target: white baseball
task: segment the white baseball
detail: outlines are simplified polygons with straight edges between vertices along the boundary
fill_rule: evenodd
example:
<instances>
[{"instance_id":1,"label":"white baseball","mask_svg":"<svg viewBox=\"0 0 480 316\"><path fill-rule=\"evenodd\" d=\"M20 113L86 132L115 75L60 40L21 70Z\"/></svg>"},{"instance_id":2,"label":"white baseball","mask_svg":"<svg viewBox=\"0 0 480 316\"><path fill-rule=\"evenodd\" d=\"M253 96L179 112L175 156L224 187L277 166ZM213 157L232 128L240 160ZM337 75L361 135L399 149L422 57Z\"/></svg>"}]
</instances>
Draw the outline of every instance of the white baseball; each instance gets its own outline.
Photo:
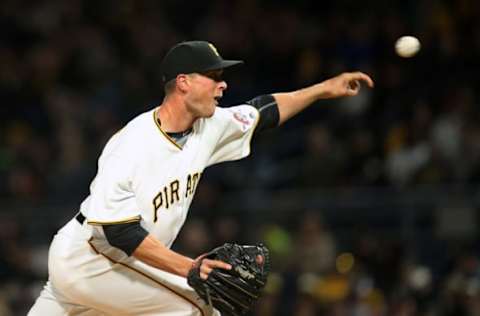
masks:
<instances>
[{"instance_id":1,"label":"white baseball","mask_svg":"<svg viewBox=\"0 0 480 316\"><path fill-rule=\"evenodd\" d=\"M415 37L413 36L402 36L396 41L395 45L395 49L397 54L402 57L407 58L411 57L418 53L421 47L420 41Z\"/></svg>"}]
</instances>

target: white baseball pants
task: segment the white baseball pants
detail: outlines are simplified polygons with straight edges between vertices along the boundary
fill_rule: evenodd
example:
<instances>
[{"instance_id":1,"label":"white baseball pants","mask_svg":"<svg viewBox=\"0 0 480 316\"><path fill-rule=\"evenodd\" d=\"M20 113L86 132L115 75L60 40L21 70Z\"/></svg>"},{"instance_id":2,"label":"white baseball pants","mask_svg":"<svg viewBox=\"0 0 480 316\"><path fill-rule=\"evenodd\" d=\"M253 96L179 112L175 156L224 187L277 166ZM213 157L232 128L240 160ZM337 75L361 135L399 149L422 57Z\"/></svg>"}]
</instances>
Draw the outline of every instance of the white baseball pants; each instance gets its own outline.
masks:
<instances>
[{"instance_id":1,"label":"white baseball pants","mask_svg":"<svg viewBox=\"0 0 480 316\"><path fill-rule=\"evenodd\" d=\"M124 316L128 315L197 316L219 316L219 312L206 305L188 285L186 279L152 267L132 257L122 261L115 261L107 255L98 252L94 245L88 242L92 233L86 224L82 225L73 219L57 233L50 247L49 256L49 280L27 316L46 316L75 315L82 316L105 315Z\"/></svg>"}]
</instances>

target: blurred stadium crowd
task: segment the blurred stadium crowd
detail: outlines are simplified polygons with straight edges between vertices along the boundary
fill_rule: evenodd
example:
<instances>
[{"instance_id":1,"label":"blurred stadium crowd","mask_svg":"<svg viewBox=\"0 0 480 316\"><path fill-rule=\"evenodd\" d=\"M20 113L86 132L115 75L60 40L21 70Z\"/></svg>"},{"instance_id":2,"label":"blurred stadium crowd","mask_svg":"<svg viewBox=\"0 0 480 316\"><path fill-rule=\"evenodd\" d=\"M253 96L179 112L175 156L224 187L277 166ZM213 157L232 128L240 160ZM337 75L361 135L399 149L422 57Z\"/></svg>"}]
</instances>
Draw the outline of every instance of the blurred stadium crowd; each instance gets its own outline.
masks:
<instances>
[{"instance_id":1,"label":"blurred stadium crowd","mask_svg":"<svg viewBox=\"0 0 480 316\"><path fill-rule=\"evenodd\" d=\"M96 160L107 139L136 115L161 103L164 92L158 70L161 58L169 47L182 40L203 39L213 42L224 57L245 60L246 64L226 74L228 89L222 103L226 106L240 103L260 94L297 89L347 70L361 70L373 76L377 86L371 91L364 89L358 97L330 102L319 102L283 127L254 138L252 158L206 170L185 228L175 246L179 251L194 256L226 240L247 241L265 240L273 251L275 272L270 280L268 292L254 315L328 315L337 316L480 315L480 273L478 223L478 185L480 181L480 145L478 59L480 52L480 2L474 0L362 1L235 1L61 0L38 1L2 0L0 6L0 209L0 315L25 315L46 276L46 247L55 230L74 213L96 171ZM423 49L413 59L402 59L393 53L394 40L407 33L419 37ZM372 216L362 219L362 211Z\"/></svg>"}]
</instances>

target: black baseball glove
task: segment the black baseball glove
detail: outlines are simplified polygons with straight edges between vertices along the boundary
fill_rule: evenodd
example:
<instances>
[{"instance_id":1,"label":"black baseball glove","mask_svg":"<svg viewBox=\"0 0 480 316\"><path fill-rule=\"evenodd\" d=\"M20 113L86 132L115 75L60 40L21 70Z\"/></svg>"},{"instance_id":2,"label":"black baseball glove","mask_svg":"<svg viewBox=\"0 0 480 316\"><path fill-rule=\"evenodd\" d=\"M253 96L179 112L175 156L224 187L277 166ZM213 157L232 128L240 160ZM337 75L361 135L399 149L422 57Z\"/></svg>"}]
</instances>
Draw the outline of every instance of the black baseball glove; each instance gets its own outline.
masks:
<instances>
[{"instance_id":1,"label":"black baseball glove","mask_svg":"<svg viewBox=\"0 0 480 316\"><path fill-rule=\"evenodd\" d=\"M227 243L222 246L216 248L205 255L195 267L191 269L187 277L188 283L207 304L211 305L220 311L224 315L242 315L249 311L260 296L266 283L269 270L269 253L267 248L263 244L253 245L242 245ZM217 269L213 269L206 280L201 279L200 274L200 270L201 260L206 258L226 262L232 266L232 270Z\"/></svg>"}]
</instances>

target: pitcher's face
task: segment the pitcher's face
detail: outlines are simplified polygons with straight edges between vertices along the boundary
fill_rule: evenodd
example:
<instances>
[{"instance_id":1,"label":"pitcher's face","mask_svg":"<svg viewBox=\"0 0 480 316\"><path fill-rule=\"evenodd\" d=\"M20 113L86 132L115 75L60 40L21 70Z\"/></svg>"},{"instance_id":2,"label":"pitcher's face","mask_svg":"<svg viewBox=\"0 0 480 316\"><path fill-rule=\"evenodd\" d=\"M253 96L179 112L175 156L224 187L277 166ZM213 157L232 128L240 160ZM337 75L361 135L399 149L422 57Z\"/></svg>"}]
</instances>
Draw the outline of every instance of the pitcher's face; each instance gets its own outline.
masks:
<instances>
[{"instance_id":1,"label":"pitcher's face","mask_svg":"<svg viewBox=\"0 0 480 316\"><path fill-rule=\"evenodd\" d=\"M191 84L191 88L185 99L187 109L198 118L203 117L211 117L214 113L219 101L223 95L223 91L227 89L227 84L222 78L223 70L213 70L203 73L196 73L189 75L189 77Z\"/></svg>"}]
</instances>

